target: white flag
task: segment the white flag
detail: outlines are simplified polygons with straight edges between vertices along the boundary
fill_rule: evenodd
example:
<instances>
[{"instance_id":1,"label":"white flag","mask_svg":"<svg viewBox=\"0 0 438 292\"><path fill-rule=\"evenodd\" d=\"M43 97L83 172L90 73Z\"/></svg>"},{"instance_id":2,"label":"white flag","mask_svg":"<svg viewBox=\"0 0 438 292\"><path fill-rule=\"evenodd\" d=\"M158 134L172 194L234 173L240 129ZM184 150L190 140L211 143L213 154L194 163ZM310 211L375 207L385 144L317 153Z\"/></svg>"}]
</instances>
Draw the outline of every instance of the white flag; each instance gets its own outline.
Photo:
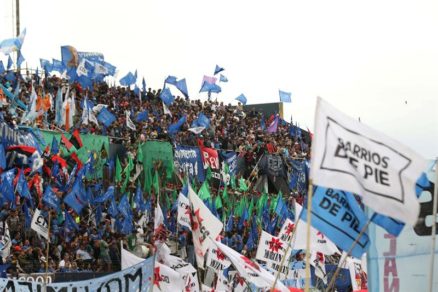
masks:
<instances>
[{"instance_id":1,"label":"white flag","mask_svg":"<svg viewBox=\"0 0 438 292\"><path fill-rule=\"evenodd\" d=\"M135 265L145 260L145 259L139 257L134 254L123 248L123 244L121 244L121 269L123 270Z\"/></svg>"},{"instance_id":2,"label":"white flag","mask_svg":"<svg viewBox=\"0 0 438 292\"><path fill-rule=\"evenodd\" d=\"M193 190L189 184L188 189L188 198L192 205L193 214L192 219L192 234L196 257L197 262L199 267L204 267L204 257L207 250L210 246L214 246L210 238L215 239L219 235L223 228L223 223L219 219L215 217L203 202Z\"/></svg>"},{"instance_id":3,"label":"white flag","mask_svg":"<svg viewBox=\"0 0 438 292\"><path fill-rule=\"evenodd\" d=\"M339 189L355 193L363 197L363 202L376 211L383 214L415 226L419 212L419 205L415 192L416 181L427 166L427 161L408 148L377 131L347 116L334 108L319 97L316 108L314 138L312 142L312 154L310 174L314 184L325 187Z\"/></svg>"},{"instance_id":4,"label":"white flag","mask_svg":"<svg viewBox=\"0 0 438 292\"><path fill-rule=\"evenodd\" d=\"M126 121L126 123L127 127L134 131L136 130L136 126L135 125L130 118L130 111L125 111Z\"/></svg>"},{"instance_id":5,"label":"white flag","mask_svg":"<svg viewBox=\"0 0 438 292\"><path fill-rule=\"evenodd\" d=\"M261 267L256 263L227 246L215 240L214 243L228 258L239 273L241 277L245 278L248 283L251 283L260 288L268 288L272 287L275 281L275 276L270 273ZM281 291L290 291L279 281L277 281L275 288Z\"/></svg>"},{"instance_id":6,"label":"white flag","mask_svg":"<svg viewBox=\"0 0 438 292\"><path fill-rule=\"evenodd\" d=\"M289 272L288 266L289 260L292 251L289 247L288 253L286 255L287 244L289 243L283 241L278 237L273 236L265 231L262 231L258 246L257 248L256 259L263 261L267 263L267 268L277 272L278 270L283 276L287 276ZM283 262L284 265L280 268L282 260L285 255L287 257Z\"/></svg>"},{"instance_id":7,"label":"white flag","mask_svg":"<svg viewBox=\"0 0 438 292\"><path fill-rule=\"evenodd\" d=\"M162 103L163 107L163 110L164 114L169 114L172 118L172 114L171 112L164 102Z\"/></svg>"},{"instance_id":8,"label":"white flag","mask_svg":"<svg viewBox=\"0 0 438 292\"><path fill-rule=\"evenodd\" d=\"M199 127L193 127L188 129L188 131L190 131L194 133L195 134L199 134L206 128L201 126Z\"/></svg>"},{"instance_id":9,"label":"white flag","mask_svg":"<svg viewBox=\"0 0 438 292\"><path fill-rule=\"evenodd\" d=\"M189 199L185 197L180 191L178 199L177 219L177 223L183 226L188 227L191 231L191 226L190 217L191 211Z\"/></svg>"},{"instance_id":10,"label":"white flag","mask_svg":"<svg viewBox=\"0 0 438 292\"><path fill-rule=\"evenodd\" d=\"M32 229L38 233L39 235L43 237L47 240L49 239L48 224L45 218L41 213L39 209L35 209L35 210L31 223L31 229Z\"/></svg>"},{"instance_id":11,"label":"white flag","mask_svg":"<svg viewBox=\"0 0 438 292\"><path fill-rule=\"evenodd\" d=\"M0 249L0 255L3 259L4 263L6 259L10 254L10 250L12 246L8 224L7 225L6 221L1 221L0 224L1 228L0 229L0 244L1 242L2 246Z\"/></svg>"},{"instance_id":12,"label":"white flag","mask_svg":"<svg viewBox=\"0 0 438 292\"><path fill-rule=\"evenodd\" d=\"M283 241L288 243L291 240L295 226L294 222L288 218L287 218L284 223L281 229L280 230L279 235L278 237Z\"/></svg>"},{"instance_id":13,"label":"white flag","mask_svg":"<svg viewBox=\"0 0 438 292\"><path fill-rule=\"evenodd\" d=\"M170 291L183 291L185 288L185 280L181 276L181 274L175 271L169 267L158 262L155 262L154 272L153 287L153 291L167 292Z\"/></svg>"},{"instance_id":14,"label":"white flag","mask_svg":"<svg viewBox=\"0 0 438 292\"><path fill-rule=\"evenodd\" d=\"M210 268L218 274L221 274L224 269L228 268L231 264L231 262L229 261L221 250L215 246L214 247L210 247L207 253L207 259L206 266Z\"/></svg>"},{"instance_id":15,"label":"white flag","mask_svg":"<svg viewBox=\"0 0 438 292\"><path fill-rule=\"evenodd\" d=\"M324 283L325 284L327 284L327 276L325 266L325 258L323 253L313 251L312 250L310 259L310 263L315 269L315 276L316 276L321 279Z\"/></svg>"}]
</instances>

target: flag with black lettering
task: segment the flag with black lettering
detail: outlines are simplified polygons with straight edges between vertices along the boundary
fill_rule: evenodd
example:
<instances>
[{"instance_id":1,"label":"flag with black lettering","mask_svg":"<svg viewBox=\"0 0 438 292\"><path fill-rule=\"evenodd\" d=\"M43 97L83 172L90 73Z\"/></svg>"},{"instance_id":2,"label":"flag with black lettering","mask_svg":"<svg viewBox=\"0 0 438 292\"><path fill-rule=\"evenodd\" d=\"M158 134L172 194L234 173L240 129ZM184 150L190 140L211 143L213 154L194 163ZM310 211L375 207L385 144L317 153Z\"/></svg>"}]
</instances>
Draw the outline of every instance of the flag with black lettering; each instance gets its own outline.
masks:
<instances>
[{"instance_id":1,"label":"flag with black lettering","mask_svg":"<svg viewBox=\"0 0 438 292\"><path fill-rule=\"evenodd\" d=\"M210 268L219 274L222 273L223 270L227 268L231 265L231 263L226 257L222 251L216 247L212 247L208 250L207 255L207 259L206 266Z\"/></svg>"},{"instance_id":2,"label":"flag with black lettering","mask_svg":"<svg viewBox=\"0 0 438 292\"><path fill-rule=\"evenodd\" d=\"M35 210L31 223L31 229L32 229L47 240L48 240L49 236L48 229L48 225L47 221L43 215L41 213L39 209L35 209Z\"/></svg>"},{"instance_id":3,"label":"flag with black lettering","mask_svg":"<svg viewBox=\"0 0 438 292\"><path fill-rule=\"evenodd\" d=\"M161 292L170 291L183 291L185 287L185 280L180 276L182 275L171 268L156 261L154 269L153 286L153 291L157 292L157 291Z\"/></svg>"},{"instance_id":4,"label":"flag with black lettering","mask_svg":"<svg viewBox=\"0 0 438 292\"><path fill-rule=\"evenodd\" d=\"M287 244L289 243L283 241L278 237L273 236L265 231L262 231L258 246L256 255L256 259L266 262L269 269L275 271L279 271L282 260L285 255L287 257L284 263L286 263L281 269L280 273L288 276L288 265L289 259L292 249L290 249L286 255Z\"/></svg>"},{"instance_id":5,"label":"flag with black lettering","mask_svg":"<svg viewBox=\"0 0 438 292\"><path fill-rule=\"evenodd\" d=\"M180 192L179 195L178 199L177 218L177 223L190 229L191 229L191 225L190 216L191 212L190 203L189 199Z\"/></svg>"},{"instance_id":6,"label":"flag with black lettering","mask_svg":"<svg viewBox=\"0 0 438 292\"><path fill-rule=\"evenodd\" d=\"M363 197L363 202L376 211L383 214L415 226L419 213L419 203L415 194L415 184L417 179L427 167L426 160L405 146L396 141L342 113L318 97L315 116L315 128L312 148L310 176L314 184L325 187L338 189L355 193Z\"/></svg>"},{"instance_id":7,"label":"flag with black lettering","mask_svg":"<svg viewBox=\"0 0 438 292\"><path fill-rule=\"evenodd\" d=\"M290 242L295 228L295 225L293 221L288 218L287 217L283 224L281 230L280 228L279 236L278 236L282 241L286 242Z\"/></svg>"}]
</instances>

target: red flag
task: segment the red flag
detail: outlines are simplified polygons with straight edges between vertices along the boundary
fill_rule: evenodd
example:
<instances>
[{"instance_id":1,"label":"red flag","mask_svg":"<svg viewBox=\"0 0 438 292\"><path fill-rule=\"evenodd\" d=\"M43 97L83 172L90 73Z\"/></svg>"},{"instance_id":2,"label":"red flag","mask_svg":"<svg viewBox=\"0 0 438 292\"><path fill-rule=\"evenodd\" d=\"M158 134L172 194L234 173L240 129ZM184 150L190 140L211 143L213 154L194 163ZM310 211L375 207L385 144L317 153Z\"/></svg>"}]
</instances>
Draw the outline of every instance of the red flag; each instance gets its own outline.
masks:
<instances>
[{"instance_id":1,"label":"red flag","mask_svg":"<svg viewBox=\"0 0 438 292\"><path fill-rule=\"evenodd\" d=\"M73 146L73 144L66 138L64 134L61 134L61 144L65 144L64 145L69 151Z\"/></svg>"},{"instance_id":2,"label":"red flag","mask_svg":"<svg viewBox=\"0 0 438 292\"><path fill-rule=\"evenodd\" d=\"M80 135L79 130L77 129L75 129L69 141L74 145L76 149L78 149L82 147L83 145Z\"/></svg>"}]
</instances>

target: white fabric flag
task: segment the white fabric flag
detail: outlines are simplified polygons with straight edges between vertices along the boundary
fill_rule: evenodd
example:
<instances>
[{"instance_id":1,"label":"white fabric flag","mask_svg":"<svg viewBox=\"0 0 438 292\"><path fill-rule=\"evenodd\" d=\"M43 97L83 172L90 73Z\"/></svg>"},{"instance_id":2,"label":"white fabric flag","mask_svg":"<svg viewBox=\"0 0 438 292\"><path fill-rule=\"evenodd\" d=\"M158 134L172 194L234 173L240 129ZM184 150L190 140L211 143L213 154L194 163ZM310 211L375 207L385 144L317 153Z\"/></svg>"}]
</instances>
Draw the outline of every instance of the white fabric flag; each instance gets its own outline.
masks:
<instances>
[{"instance_id":1,"label":"white fabric flag","mask_svg":"<svg viewBox=\"0 0 438 292\"><path fill-rule=\"evenodd\" d=\"M320 252L326 255L332 255L336 253L340 253L338 249L335 244L331 241L322 233L316 229L311 225L311 251ZM293 247L294 250L302 249L306 249L307 223L300 219L296 225L296 230L295 234L296 238ZM302 210L302 206L295 202L295 211L299 219Z\"/></svg>"},{"instance_id":2,"label":"white fabric flag","mask_svg":"<svg viewBox=\"0 0 438 292\"><path fill-rule=\"evenodd\" d=\"M196 127L190 128L187 130L193 132L195 134L199 134L206 128L204 127L203 127L199 126L201 127Z\"/></svg>"},{"instance_id":3,"label":"white fabric flag","mask_svg":"<svg viewBox=\"0 0 438 292\"><path fill-rule=\"evenodd\" d=\"M325 266L325 258L323 253L313 251L312 250L310 259L310 263L315 269L315 276L316 276L321 279L324 283L325 284L327 284L327 276Z\"/></svg>"},{"instance_id":4,"label":"white fabric flag","mask_svg":"<svg viewBox=\"0 0 438 292\"><path fill-rule=\"evenodd\" d=\"M177 223L190 229L191 230L190 214L191 214L190 202L188 198L186 197L180 192L179 195L178 200L177 219Z\"/></svg>"},{"instance_id":5,"label":"white fabric flag","mask_svg":"<svg viewBox=\"0 0 438 292\"><path fill-rule=\"evenodd\" d=\"M181 276L181 274L175 271L169 267L158 262L155 262L154 274L153 285L153 291L167 292L170 291L183 291L185 288L185 280Z\"/></svg>"},{"instance_id":6,"label":"white fabric flag","mask_svg":"<svg viewBox=\"0 0 438 292\"><path fill-rule=\"evenodd\" d=\"M286 251L287 247L287 243L283 241L278 237L276 237L262 230L262 231L258 245L256 255L256 259L270 263L275 263L280 264ZM289 249L288 254L285 256L289 257L292 250L293 249ZM269 264L269 268L274 270L278 270L270 265ZM286 263L289 261L286 259Z\"/></svg>"},{"instance_id":7,"label":"white fabric flag","mask_svg":"<svg viewBox=\"0 0 438 292\"><path fill-rule=\"evenodd\" d=\"M164 102L162 103L163 107L163 110L164 114L169 114L172 118L172 114L171 112Z\"/></svg>"},{"instance_id":8,"label":"white fabric flag","mask_svg":"<svg viewBox=\"0 0 438 292\"><path fill-rule=\"evenodd\" d=\"M207 253L207 259L206 266L210 268L218 274L222 274L222 271L227 268L231 265L231 263L226 257L220 249L214 246L215 247L210 247Z\"/></svg>"},{"instance_id":9,"label":"white fabric flag","mask_svg":"<svg viewBox=\"0 0 438 292\"><path fill-rule=\"evenodd\" d=\"M214 246L211 239L215 240L221 232L223 228L223 223L219 219L215 217L203 202L193 190L189 184L188 189L188 198L191 203L193 212L192 221L192 234L196 257L197 262L199 267L204 267L204 257L208 248L211 246Z\"/></svg>"},{"instance_id":10,"label":"white fabric flag","mask_svg":"<svg viewBox=\"0 0 438 292\"><path fill-rule=\"evenodd\" d=\"M419 212L419 205L415 192L415 185L422 172L426 170L427 164L426 160L408 148L396 141L342 113L318 97L315 116L315 128L312 149L310 176L315 185L352 192L362 196L364 204L383 214L415 226Z\"/></svg>"},{"instance_id":11,"label":"white fabric flag","mask_svg":"<svg viewBox=\"0 0 438 292\"><path fill-rule=\"evenodd\" d=\"M130 111L125 111L126 121L126 123L127 127L134 131L136 130L136 126L135 125L130 118Z\"/></svg>"},{"instance_id":12,"label":"white fabric flag","mask_svg":"<svg viewBox=\"0 0 438 292\"><path fill-rule=\"evenodd\" d=\"M48 224L45 218L41 213L39 209L35 209L35 210L31 223L31 229L32 229L38 233L39 235L43 237L47 240L49 239L48 226Z\"/></svg>"},{"instance_id":13,"label":"white fabric flag","mask_svg":"<svg viewBox=\"0 0 438 292\"><path fill-rule=\"evenodd\" d=\"M8 224L7 225L6 221L2 221L1 223L0 221L1 226L0 231L0 244L1 242L2 246L0 249L0 255L3 259L3 262L5 262L7 257L9 257L10 253L10 250L12 246Z\"/></svg>"},{"instance_id":14,"label":"white fabric flag","mask_svg":"<svg viewBox=\"0 0 438 292\"><path fill-rule=\"evenodd\" d=\"M198 292L200 291L198 278L196 272L192 273L190 273L183 276L183 279L185 279L185 292Z\"/></svg>"},{"instance_id":15,"label":"white fabric flag","mask_svg":"<svg viewBox=\"0 0 438 292\"><path fill-rule=\"evenodd\" d=\"M281 228L278 237L283 241L288 243L291 240L295 226L294 222L288 218L287 218Z\"/></svg>"},{"instance_id":16,"label":"white fabric flag","mask_svg":"<svg viewBox=\"0 0 438 292\"><path fill-rule=\"evenodd\" d=\"M247 283L251 283L260 288L268 288L272 287L275 281L275 276L270 273L261 267L256 263L227 246L215 240L214 243L228 258L241 276L246 279ZM277 281L275 288L281 291L290 291L279 281Z\"/></svg>"},{"instance_id":17,"label":"white fabric flag","mask_svg":"<svg viewBox=\"0 0 438 292\"><path fill-rule=\"evenodd\" d=\"M129 251L124 249L123 246L123 244L121 244L121 269L123 270L135 265L145 260L145 259L139 257Z\"/></svg>"}]
</instances>

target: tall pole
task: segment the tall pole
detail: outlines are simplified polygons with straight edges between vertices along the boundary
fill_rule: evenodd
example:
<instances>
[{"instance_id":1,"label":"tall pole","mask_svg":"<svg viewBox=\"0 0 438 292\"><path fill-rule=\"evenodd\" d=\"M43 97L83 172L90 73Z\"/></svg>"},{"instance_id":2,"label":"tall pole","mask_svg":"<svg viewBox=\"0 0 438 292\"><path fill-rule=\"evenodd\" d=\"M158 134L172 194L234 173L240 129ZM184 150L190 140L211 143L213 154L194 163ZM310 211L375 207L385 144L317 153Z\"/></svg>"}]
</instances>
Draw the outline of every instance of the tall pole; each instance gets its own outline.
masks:
<instances>
[{"instance_id":1,"label":"tall pole","mask_svg":"<svg viewBox=\"0 0 438 292\"><path fill-rule=\"evenodd\" d=\"M14 1L16 2L16 10L15 8L16 16L16 37L18 37L20 33L20 13L19 4L19 0Z\"/></svg>"},{"instance_id":2,"label":"tall pole","mask_svg":"<svg viewBox=\"0 0 438 292\"><path fill-rule=\"evenodd\" d=\"M438 186L438 156L435 161L435 183L433 193L434 191L432 203L433 202L432 222L431 241L431 260L430 264L429 283L429 291L432 292L433 290L434 269L435 253L436 231L436 218L437 214Z\"/></svg>"}]
</instances>

